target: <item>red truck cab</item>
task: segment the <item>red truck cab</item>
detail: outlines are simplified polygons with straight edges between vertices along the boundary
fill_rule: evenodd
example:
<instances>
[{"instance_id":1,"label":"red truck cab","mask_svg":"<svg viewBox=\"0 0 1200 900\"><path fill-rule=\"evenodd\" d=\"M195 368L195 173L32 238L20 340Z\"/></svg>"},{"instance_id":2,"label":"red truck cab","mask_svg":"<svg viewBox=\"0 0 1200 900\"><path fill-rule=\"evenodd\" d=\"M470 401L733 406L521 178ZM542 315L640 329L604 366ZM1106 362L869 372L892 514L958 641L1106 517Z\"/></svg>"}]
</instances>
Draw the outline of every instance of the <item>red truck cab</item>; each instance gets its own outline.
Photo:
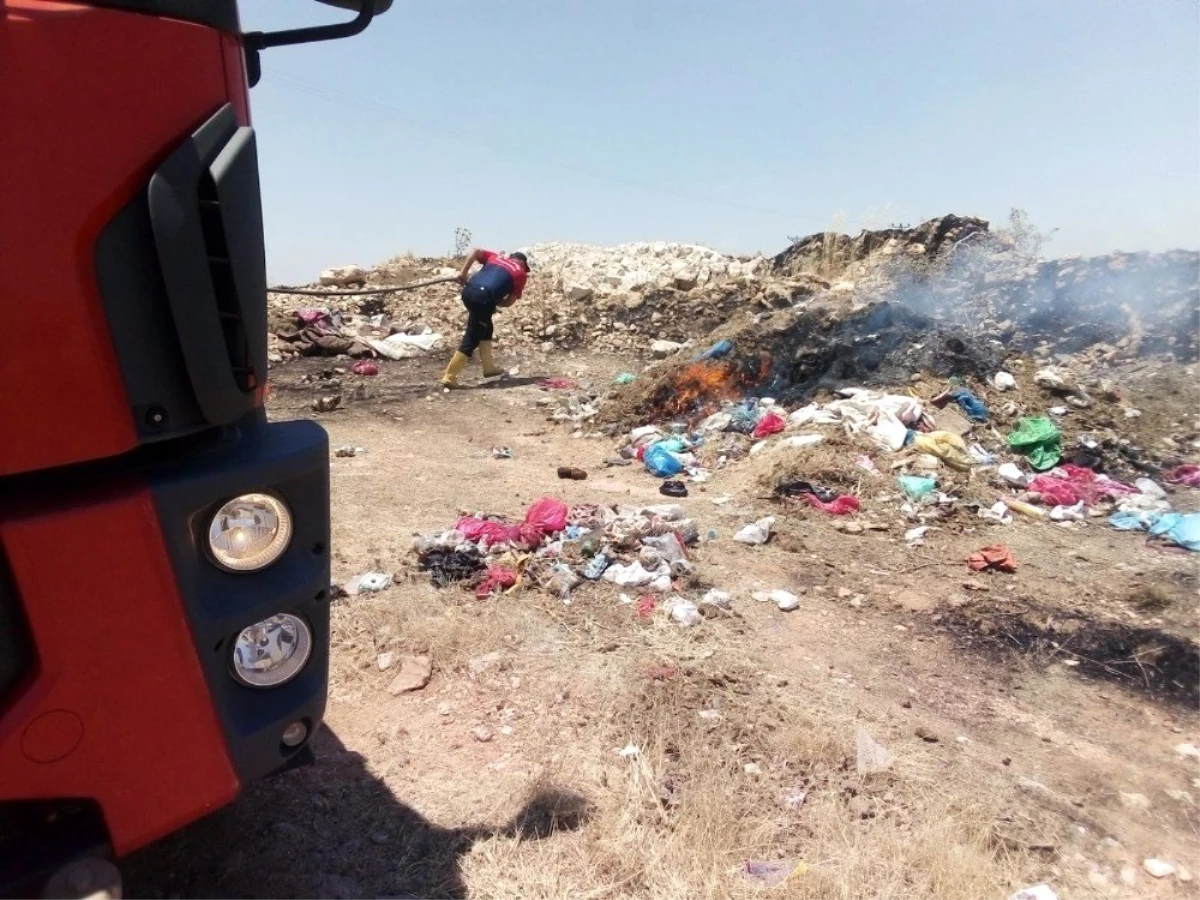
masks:
<instances>
[{"instance_id":1,"label":"red truck cab","mask_svg":"<svg viewBox=\"0 0 1200 900\"><path fill-rule=\"evenodd\" d=\"M240 32L236 0L8 0L0 6L0 121L0 280L7 345L0 352L0 893L29 893L66 864L97 853L123 856L234 800L243 784L304 761L325 708L329 642L329 489L327 436L315 422L266 422L266 280L256 141L247 95L263 47L347 35L366 26L379 5L360 7L353 23L267 35Z\"/></svg>"}]
</instances>

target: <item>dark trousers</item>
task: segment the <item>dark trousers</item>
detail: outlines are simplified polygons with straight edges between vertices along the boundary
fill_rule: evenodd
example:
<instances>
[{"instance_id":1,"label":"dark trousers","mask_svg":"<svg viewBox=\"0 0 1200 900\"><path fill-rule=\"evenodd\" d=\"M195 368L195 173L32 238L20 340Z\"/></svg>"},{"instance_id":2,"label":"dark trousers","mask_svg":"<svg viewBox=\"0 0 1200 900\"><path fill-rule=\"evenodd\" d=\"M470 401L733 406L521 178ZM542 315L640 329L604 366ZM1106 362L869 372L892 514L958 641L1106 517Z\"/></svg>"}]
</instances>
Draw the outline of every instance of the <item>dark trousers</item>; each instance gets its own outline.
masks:
<instances>
[{"instance_id":1,"label":"dark trousers","mask_svg":"<svg viewBox=\"0 0 1200 900\"><path fill-rule=\"evenodd\" d=\"M497 306L497 301L492 292L484 288L468 286L462 291L462 301L468 313L467 324L458 350L470 357L482 341L492 341L494 329L492 319Z\"/></svg>"}]
</instances>

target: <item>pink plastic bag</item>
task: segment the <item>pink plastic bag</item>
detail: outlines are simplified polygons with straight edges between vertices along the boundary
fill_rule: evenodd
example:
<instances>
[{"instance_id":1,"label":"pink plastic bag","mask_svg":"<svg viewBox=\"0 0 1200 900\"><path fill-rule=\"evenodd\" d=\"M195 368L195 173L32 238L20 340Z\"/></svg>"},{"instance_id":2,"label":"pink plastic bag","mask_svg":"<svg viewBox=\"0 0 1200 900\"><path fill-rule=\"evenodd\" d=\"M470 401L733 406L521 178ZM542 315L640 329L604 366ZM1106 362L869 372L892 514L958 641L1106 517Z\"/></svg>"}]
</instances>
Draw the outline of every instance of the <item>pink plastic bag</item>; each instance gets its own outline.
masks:
<instances>
[{"instance_id":1,"label":"pink plastic bag","mask_svg":"<svg viewBox=\"0 0 1200 900\"><path fill-rule=\"evenodd\" d=\"M1170 483L1179 484L1195 488L1200 487L1200 466L1187 464L1183 464L1169 471L1164 474L1164 480Z\"/></svg>"},{"instance_id":2,"label":"pink plastic bag","mask_svg":"<svg viewBox=\"0 0 1200 900\"><path fill-rule=\"evenodd\" d=\"M543 535L557 533L563 531L567 525L568 508L566 504L552 497L544 497L533 504L527 512L524 523Z\"/></svg>"},{"instance_id":3,"label":"pink plastic bag","mask_svg":"<svg viewBox=\"0 0 1200 900\"><path fill-rule=\"evenodd\" d=\"M753 431L753 437L756 439L761 439L773 434L781 432L786 428L786 420L778 412L770 411L765 414L758 422Z\"/></svg>"},{"instance_id":4,"label":"pink plastic bag","mask_svg":"<svg viewBox=\"0 0 1200 900\"><path fill-rule=\"evenodd\" d=\"M858 499L850 495L842 495L829 502L823 502L811 494L804 494L800 496L811 505L833 515L847 515L859 511L860 505Z\"/></svg>"},{"instance_id":5,"label":"pink plastic bag","mask_svg":"<svg viewBox=\"0 0 1200 900\"><path fill-rule=\"evenodd\" d=\"M379 374L379 368L377 364L368 360L360 360L352 365L351 369L352 373L362 376L375 376Z\"/></svg>"},{"instance_id":6,"label":"pink plastic bag","mask_svg":"<svg viewBox=\"0 0 1200 900\"><path fill-rule=\"evenodd\" d=\"M501 543L516 543L521 541L521 528L517 526L489 520L484 520L473 517L465 517L456 522L455 529L470 541L483 541L486 546Z\"/></svg>"}]
</instances>

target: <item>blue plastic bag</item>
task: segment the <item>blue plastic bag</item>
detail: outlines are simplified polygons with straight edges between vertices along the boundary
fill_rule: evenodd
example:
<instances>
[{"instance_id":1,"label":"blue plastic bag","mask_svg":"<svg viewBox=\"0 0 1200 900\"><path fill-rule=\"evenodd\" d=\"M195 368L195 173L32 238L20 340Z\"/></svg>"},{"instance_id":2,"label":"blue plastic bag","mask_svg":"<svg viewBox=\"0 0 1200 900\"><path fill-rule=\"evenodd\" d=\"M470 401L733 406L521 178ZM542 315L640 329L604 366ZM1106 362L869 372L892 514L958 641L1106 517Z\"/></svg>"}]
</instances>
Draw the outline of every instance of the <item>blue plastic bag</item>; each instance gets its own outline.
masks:
<instances>
[{"instance_id":1,"label":"blue plastic bag","mask_svg":"<svg viewBox=\"0 0 1200 900\"><path fill-rule=\"evenodd\" d=\"M1200 551L1200 513L1185 514L1175 513L1163 513L1154 521L1149 530L1151 535L1159 535L1190 551Z\"/></svg>"},{"instance_id":2,"label":"blue plastic bag","mask_svg":"<svg viewBox=\"0 0 1200 900\"><path fill-rule=\"evenodd\" d=\"M695 357L696 361L703 360L718 359L730 353L734 347L733 343L730 340L724 339L717 342L708 349Z\"/></svg>"},{"instance_id":3,"label":"blue plastic bag","mask_svg":"<svg viewBox=\"0 0 1200 900\"><path fill-rule=\"evenodd\" d=\"M1119 511L1109 516L1109 523L1115 529L1125 531L1133 531L1146 529L1151 523L1152 517L1148 517L1145 513L1134 511Z\"/></svg>"},{"instance_id":4,"label":"blue plastic bag","mask_svg":"<svg viewBox=\"0 0 1200 900\"><path fill-rule=\"evenodd\" d=\"M988 409L985 403L970 391L964 388L959 388L951 393L951 397L963 410L972 421L979 422L987 422L989 416Z\"/></svg>"},{"instance_id":5,"label":"blue plastic bag","mask_svg":"<svg viewBox=\"0 0 1200 900\"><path fill-rule=\"evenodd\" d=\"M652 474L660 478L668 478L678 474L683 468L682 463L662 444L657 443L650 446L645 452L643 461L647 470Z\"/></svg>"}]
</instances>

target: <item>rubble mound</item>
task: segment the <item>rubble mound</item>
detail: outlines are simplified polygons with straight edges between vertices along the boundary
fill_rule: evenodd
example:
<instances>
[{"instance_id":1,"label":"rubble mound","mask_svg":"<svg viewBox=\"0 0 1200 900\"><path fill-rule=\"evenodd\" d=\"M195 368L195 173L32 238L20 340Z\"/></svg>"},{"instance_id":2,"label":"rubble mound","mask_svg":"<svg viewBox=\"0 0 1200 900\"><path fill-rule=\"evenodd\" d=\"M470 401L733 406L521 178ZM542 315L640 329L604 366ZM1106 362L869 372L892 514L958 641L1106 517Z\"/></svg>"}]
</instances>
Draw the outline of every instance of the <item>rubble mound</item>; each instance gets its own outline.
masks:
<instances>
[{"instance_id":1,"label":"rubble mound","mask_svg":"<svg viewBox=\"0 0 1200 900\"><path fill-rule=\"evenodd\" d=\"M603 247L572 243L546 243L535 245L526 251L538 274L556 284L567 300L574 302L588 299L594 296L628 295L668 288L689 291L695 288L732 282L745 284L744 276L751 276L766 267L766 258L728 256L706 247L660 241Z\"/></svg>"},{"instance_id":2,"label":"rubble mound","mask_svg":"<svg viewBox=\"0 0 1200 900\"><path fill-rule=\"evenodd\" d=\"M989 232L989 222L978 218L947 215L926 222L914 228L891 228L879 230L865 230L855 237L833 232L817 233L800 239L772 259L771 270L778 275L793 275L817 271L842 272L853 264L878 256L903 255L935 258L946 249L978 234Z\"/></svg>"}]
</instances>

